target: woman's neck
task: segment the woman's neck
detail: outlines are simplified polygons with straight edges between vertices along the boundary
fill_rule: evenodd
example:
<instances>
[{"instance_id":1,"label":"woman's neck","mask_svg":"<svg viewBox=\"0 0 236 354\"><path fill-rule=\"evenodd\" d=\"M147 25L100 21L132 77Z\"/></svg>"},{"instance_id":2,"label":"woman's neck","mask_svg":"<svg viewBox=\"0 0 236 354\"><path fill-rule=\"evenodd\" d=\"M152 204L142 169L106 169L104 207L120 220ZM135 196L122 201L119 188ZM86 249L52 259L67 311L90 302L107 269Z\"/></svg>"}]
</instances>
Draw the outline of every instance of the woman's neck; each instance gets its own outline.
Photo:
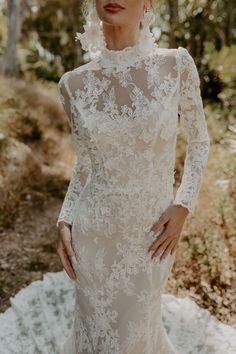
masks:
<instances>
[{"instance_id":1,"label":"woman's neck","mask_svg":"<svg viewBox=\"0 0 236 354\"><path fill-rule=\"evenodd\" d=\"M114 50L121 50L125 48L125 47L132 46L136 45L138 43L139 35L139 31L140 31L139 27L123 26L114 26L103 23L103 32L106 44L107 49Z\"/></svg>"}]
</instances>

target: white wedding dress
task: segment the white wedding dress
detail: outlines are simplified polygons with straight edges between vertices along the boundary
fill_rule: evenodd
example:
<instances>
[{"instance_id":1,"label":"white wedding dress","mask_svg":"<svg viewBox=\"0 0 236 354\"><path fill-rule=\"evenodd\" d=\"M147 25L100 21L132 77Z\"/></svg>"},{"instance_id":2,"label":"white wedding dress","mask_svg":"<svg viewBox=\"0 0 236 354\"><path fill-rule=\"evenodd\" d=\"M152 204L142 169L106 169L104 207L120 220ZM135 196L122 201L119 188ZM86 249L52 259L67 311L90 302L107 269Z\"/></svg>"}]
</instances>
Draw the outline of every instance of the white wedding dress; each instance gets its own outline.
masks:
<instances>
[{"instance_id":1,"label":"white wedding dress","mask_svg":"<svg viewBox=\"0 0 236 354\"><path fill-rule=\"evenodd\" d=\"M168 337L161 321L161 296L175 258L175 252L160 262L158 258L151 259L147 250L156 236L149 232L153 224L171 204L180 204L193 213L209 151L209 138L200 93L198 72L191 56L185 48L171 49L159 48L150 36L149 40L140 35L139 42L135 45L117 51L102 47L100 55L88 63L63 74L59 83L61 98L71 126L73 140L77 155L77 161L58 220L64 220L72 225L72 245L76 255L73 265L77 274L75 316L74 327L62 351L63 354L87 354L91 353L114 354L173 354L177 352ZM188 148L181 185L174 199L173 190L176 141L178 133L178 114L188 142Z\"/></svg>"},{"instance_id":2,"label":"white wedding dress","mask_svg":"<svg viewBox=\"0 0 236 354\"><path fill-rule=\"evenodd\" d=\"M0 354L28 353L59 354L204 354L214 353L236 354L235 330L219 322L188 299L178 299L171 295L164 295L163 291L175 259L175 252L160 262L158 258L151 259L148 249L154 238L160 235L161 231L156 235L150 232L152 225L171 204L179 204L187 208L193 214L208 156L210 143L200 92L198 73L193 59L185 48L171 49L159 48L152 39L140 36L138 44L119 50L111 50L103 46L99 54L88 63L63 74L59 83L61 99L70 124L77 160L57 222L64 220L72 225L72 245L76 255L72 262L77 275L76 281L70 280L64 272L48 273L41 282L35 282L21 292L12 302L12 308L1 316L0 335ZM174 197L173 191L176 141L180 125L188 142L182 181Z\"/></svg>"}]
</instances>

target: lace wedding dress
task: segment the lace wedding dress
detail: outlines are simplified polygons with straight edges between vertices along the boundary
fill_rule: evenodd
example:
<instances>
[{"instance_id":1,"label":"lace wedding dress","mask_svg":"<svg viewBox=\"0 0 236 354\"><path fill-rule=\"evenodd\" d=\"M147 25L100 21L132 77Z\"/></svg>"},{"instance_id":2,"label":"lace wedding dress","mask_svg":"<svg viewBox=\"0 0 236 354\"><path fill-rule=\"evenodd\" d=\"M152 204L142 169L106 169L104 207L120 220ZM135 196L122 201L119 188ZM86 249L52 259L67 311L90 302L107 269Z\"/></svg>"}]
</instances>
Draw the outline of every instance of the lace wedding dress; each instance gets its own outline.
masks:
<instances>
[{"instance_id":1,"label":"lace wedding dress","mask_svg":"<svg viewBox=\"0 0 236 354\"><path fill-rule=\"evenodd\" d=\"M198 72L193 59L185 48L169 49L159 48L152 38L146 39L141 34L138 44L119 50L110 50L105 46L101 47L100 54L88 63L65 73L59 81L61 99L70 124L77 160L58 220L64 220L72 225L72 245L76 255L72 262L77 275L75 283L76 291L76 298L73 327L61 352L63 354L176 354L177 350L168 337L161 318L161 296L175 258L175 252L160 262L158 257L151 260L148 249L154 238L160 236L162 230L157 234L150 233L150 229L168 207L173 204L179 204L186 207L193 215L205 166L207 161L210 144L199 87L200 82ZM179 130L178 122L185 134L188 144L182 181L174 198L173 190L176 141Z\"/></svg>"},{"instance_id":2,"label":"lace wedding dress","mask_svg":"<svg viewBox=\"0 0 236 354\"><path fill-rule=\"evenodd\" d=\"M198 73L192 57L182 46L177 49L159 48L153 41L141 36L138 45L115 51L103 47L99 56L88 63L64 74L59 83L61 98L70 124L77 155L77 162L57 222L64 220L72 225L72 243L77 257L72 261L78 278L73 282L64 271L45 274L43 280L33 282L10 299L11 307L0 316L0 354L207 354L236 354L236 330L218 321L206 310L200 308L189 298L178 298L163 291L174 261L175 253L160 262L158 258L151 260L147 251L154 238L160 236L161 231L155 235L148 231L170 204L181 204L193 214L209 150L209 138L200 94ZM183 176L177 195L173 196L175 146L180 125L184 130L188 143Z\"/></svg>"}]
</instances>

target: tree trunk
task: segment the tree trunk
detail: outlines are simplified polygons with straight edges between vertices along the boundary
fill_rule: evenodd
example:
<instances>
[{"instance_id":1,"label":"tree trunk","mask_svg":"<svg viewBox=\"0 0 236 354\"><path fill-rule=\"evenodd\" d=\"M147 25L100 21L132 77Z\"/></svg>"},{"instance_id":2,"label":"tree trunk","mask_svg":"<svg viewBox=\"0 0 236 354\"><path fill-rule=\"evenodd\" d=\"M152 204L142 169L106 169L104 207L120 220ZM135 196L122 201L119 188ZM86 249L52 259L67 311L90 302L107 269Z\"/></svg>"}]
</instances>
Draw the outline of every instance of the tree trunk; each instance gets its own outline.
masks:
<instances>
[{"instance_id":1,"label":"tree trunk","mask_svg":"<svg viewBox=\"0 0 236 354\"><path fill-rule=\"evenodd\" d=\"M20 10L21 0L8 0L8 21L7 42L3 59L1 67L1 71L4 76L17 77L19 76L19 71L17 57L17 47L18 41L20 37L21 27L21 17Z\"/></svg>"},{"instance_id":2,"label":"tree trunk","mask_svg":"<svg viewBox=\"0 0 236 354\"><path fill-rule=\"evenodd\" d=\"M169 44L170 48L176 48L177 46L176 38L175 34L175 30L176 26L177 25L179 20L178 9L178 0L168 0L169 12L169 21L170 31Z\"/></svg>"}]
</instances>

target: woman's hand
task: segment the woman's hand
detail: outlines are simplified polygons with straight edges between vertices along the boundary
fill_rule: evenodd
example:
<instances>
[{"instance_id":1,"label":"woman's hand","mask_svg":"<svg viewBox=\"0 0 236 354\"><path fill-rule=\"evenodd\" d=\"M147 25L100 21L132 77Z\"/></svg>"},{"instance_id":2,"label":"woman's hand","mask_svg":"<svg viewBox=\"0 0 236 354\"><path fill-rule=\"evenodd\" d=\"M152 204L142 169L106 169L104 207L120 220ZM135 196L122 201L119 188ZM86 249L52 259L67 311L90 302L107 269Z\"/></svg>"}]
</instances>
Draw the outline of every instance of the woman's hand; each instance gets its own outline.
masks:
<instances>
[{"instance_id":1,"label":"woman's hand","mask_svg":"<svg viewBox=\"0 0 236 354\"><path fill-rule=\"evenodd\" d=\"M161 216L157 222L153 225L150 231L158 232L165 224L164 232L160 235L157 238L151 245L148 250L148 252L153 251L151 258L152 260L155 256L159 256L161 254L160 260L162 260L169 254L173 254L176 248L181 235L182 228L185 220L189 212L188 209L180 205L170 205L166 210Z\"/></svg>"},{"instance_id":2,"label":"woman's hand","mask_svg":"<svg viewBox=\"0 0 236 354\"><path fill-rule=\"evenodd\" d=\"M60 258L62 264L69 277L73 280L76 278L76 274L72 266L72 265L71 261L69 257L75 256L75 254L72 248L71 239L71 225L63 221L59 221L59 227L57 245L57 252Z\"/></svg>"}]
</instances>

